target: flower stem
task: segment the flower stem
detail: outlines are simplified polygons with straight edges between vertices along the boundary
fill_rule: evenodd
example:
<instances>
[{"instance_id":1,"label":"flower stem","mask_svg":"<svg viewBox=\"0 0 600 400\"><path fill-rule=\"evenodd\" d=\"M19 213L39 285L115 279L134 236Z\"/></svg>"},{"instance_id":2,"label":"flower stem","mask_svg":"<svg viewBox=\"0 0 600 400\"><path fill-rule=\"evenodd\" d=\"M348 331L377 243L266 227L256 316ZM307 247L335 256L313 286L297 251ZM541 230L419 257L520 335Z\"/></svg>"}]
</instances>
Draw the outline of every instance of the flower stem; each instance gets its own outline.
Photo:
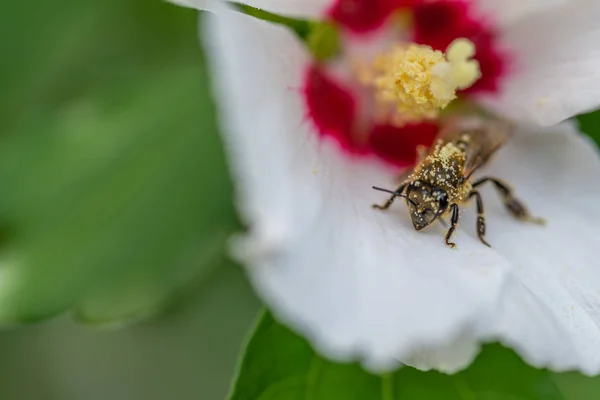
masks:
<instances>
[{"instance_id":1,"label":"flower stem","mask_svg":"<svg viewBox=\"0 0 600 400\"><path fill-rule=\"evenodd\" d=\"M286 17L243 4L237 3L232 3L238 11L258 19L285 26L293 31L306 45L316 60L325 60L336 55L340 48L338 29L333 23L326 21L295 19L297 18Z\"/></svg>"},{"instance_id":2,"label":"flower stem","mask_svg":"<svg viewBox=\"0 0 600 400\"><path fill-rule=\"evenodd\" d=\"M308 37L312 29L312 22L308 20L304 20L287 17L265 11L245 4L237 3L232 3L238 11L262 20L268 21L277 24L286 26L296 33L303 41Z\"/></svg>"}]
</instances>

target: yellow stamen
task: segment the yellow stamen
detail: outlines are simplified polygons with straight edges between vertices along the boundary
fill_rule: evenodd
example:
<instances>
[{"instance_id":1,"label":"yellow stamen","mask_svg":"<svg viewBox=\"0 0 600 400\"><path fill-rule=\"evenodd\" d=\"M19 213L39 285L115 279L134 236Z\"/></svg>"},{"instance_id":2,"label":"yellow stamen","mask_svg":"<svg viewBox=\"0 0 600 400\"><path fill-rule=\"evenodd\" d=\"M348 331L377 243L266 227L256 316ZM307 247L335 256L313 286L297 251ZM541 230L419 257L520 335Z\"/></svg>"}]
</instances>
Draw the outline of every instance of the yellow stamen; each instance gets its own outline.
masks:
<instances>
[{"instance_id":1,"label":"yellow stamen","mask_svg":"<svg viewBox=\"0 0 600 400\"><path fill-rule=\"evenodd\" d=\"M396 46L389 51L376 58L372 68L370 83L374 88L377 101L381 106L386 108L392 105L397 114L394 119L402 123L419 121L437 117L440 111L456 98L456 90L469 88L481 75L478 62L471 59L475 53L475 47L471 41L463 38L453 41L447 48L446 55L428 46L413 44Z\"/></svg>"}]
</instances>

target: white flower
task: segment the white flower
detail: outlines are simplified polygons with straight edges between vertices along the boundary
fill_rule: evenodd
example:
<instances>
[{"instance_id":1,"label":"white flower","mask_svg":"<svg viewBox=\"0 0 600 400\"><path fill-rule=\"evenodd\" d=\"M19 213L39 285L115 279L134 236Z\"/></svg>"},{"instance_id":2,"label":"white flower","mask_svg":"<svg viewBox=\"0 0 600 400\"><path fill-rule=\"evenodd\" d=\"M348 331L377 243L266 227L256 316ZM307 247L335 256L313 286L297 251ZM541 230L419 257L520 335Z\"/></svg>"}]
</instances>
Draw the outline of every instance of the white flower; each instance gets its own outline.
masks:
<instances>
[{"instance_id":1,"label":"white flower","mask_svg":"<svg viewBox=\"0 0 600 400\"><path fill-rule=\"evenodd\" d=\"M534 0L414 1L404 11L413 17L404 35L390 35L390 22L374 11L390 14L385 1L371 2L373 13L338 15L336 7L351 0L341 0L329 10L323 1L255 0L252 5L295 15L334 15L344 25L343 54L328 64L315 64L302 43L287 29L225 9L216 3L187 0L187 5L210 6L216 14L207 16L203 37L210 59L225 138L237 190L238 207L250 230L234 246L258 292L277 316L303 334L324 354L337 359L360 359L368 368L387 369L400 362L452 372L470 363L482 341L498 340L515 348L530 364L561 370L575 368L588 373L600 373L600 264L597 253L600 246L600 165L595 147L569 121L550 128L533 127L523 122L551 125L600 104L600 3L595 0L547 1ZM439 97L418 86L431 102L409 122L391 119L389 131L377 147L371 141L378 101L397 89L386 84L388 63L378 70L371 61L378 56L398 61L408 70L405 53L392 53L389 44L398 40L404 50L412 36L438 47L448 45L454 39L447 34L454 29L474 45L479 75L468 72L470 88L461 92L465 79L457 78L455 66L471 62L469 51L443 59L419 46L420 60L436 58L438 67L432 73L460 97L489 106L492 111L519 123L518 134L499 152L491 165L479 173L504 178L535 214L549 219L545 228L511 218L491 188L483 189L490 249L477 241L474 204L465 208L453 251L443 244L444 229L416 232L401 201L384 214L369 206L386 198L370 186L391 187L396 174L391 165L406 164L420 141L427 141L439 115L436 103L449 93L445 85ZM416 96L397 101L409 91L401 89L394 105L399 109L423 99ZM421 27L415 9L433 6ZM459 9L457 20L443 20ZM359 10L367 1L352 0Z\"/></svg>"}]
</instances>

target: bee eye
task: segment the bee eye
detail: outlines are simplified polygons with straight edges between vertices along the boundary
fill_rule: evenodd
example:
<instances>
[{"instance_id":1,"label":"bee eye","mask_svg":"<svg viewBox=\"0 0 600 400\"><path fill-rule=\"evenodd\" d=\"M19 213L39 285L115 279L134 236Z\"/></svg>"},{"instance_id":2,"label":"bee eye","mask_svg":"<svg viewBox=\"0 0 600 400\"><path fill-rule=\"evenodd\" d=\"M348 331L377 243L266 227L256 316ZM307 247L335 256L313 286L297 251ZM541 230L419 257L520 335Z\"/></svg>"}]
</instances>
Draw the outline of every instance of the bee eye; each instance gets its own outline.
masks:
<instances>
[{"instance_id":1,"label":"bee eye","mask_svg":"<svg viewBox=\"0 0 600 400\"><path fill-rule=\"evenodd\" d=\"M447 195L444 194L438 198L439 210L441 212L443 212L448 206L448 202Z\"/></svg>"}]
</instances>

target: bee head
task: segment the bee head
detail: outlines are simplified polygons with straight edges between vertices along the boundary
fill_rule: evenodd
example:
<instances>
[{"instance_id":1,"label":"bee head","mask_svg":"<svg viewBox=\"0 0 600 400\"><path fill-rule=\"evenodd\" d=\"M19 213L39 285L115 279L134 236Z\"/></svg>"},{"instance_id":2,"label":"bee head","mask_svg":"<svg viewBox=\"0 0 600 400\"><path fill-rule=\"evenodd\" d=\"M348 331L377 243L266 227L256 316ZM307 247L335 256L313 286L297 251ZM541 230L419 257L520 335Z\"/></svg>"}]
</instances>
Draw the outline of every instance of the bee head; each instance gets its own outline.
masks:
<instances>
[{"instance_id":1,"label":"bee head","mask_svg":"<svg viewBox=\"0 0 600 400\"><path fill-rule=\"evenodd\" d=\"M448 206L448 197L446 191L438 187L433 186L423 181L417 180L410 183L406 190L407 203L409 207L412 222L415 229L420 230L431 224L433 222L445 212Z\"/></svg>"}]
</instances>

